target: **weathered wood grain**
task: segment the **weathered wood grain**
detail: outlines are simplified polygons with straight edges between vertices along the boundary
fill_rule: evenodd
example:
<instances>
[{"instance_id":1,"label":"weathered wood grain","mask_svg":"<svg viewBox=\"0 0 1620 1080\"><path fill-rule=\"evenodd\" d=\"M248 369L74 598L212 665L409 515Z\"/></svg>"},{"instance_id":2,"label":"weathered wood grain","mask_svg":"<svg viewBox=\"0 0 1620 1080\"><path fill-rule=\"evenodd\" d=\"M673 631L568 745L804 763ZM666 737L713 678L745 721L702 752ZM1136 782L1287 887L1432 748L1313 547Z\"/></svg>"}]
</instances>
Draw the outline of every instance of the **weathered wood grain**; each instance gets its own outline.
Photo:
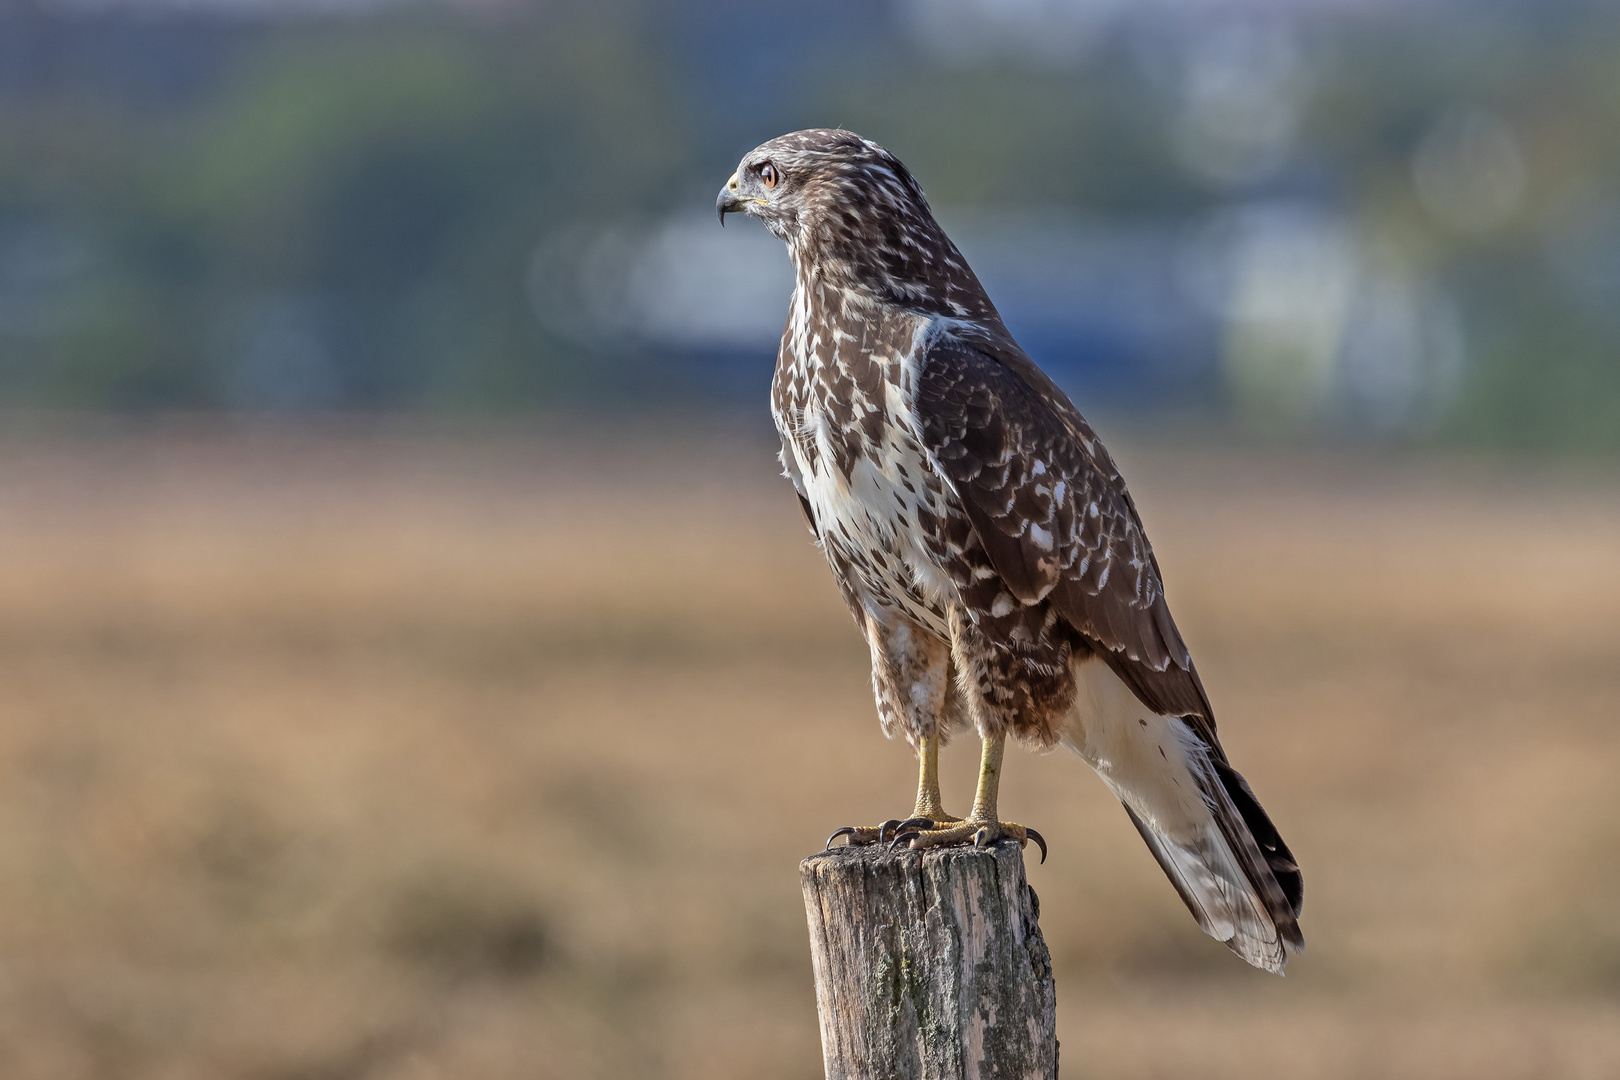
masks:
<instances>
[{"instance_id":1,"label":"weathered wood grain","mask_svg":"<svg viewBox=\"0 0 1620 1080\"><path fill-rule=\"evenodd\" d=\"M800 867L811 940L827 1080L1051 1080L1056 1077L1055 990L1049 954L1038 926L1038 900L1026 882L1021 850L1006 841L988 849L952 848L890 854L875 846L840 848L806 859Z\"/></svg>"}]
</instances>

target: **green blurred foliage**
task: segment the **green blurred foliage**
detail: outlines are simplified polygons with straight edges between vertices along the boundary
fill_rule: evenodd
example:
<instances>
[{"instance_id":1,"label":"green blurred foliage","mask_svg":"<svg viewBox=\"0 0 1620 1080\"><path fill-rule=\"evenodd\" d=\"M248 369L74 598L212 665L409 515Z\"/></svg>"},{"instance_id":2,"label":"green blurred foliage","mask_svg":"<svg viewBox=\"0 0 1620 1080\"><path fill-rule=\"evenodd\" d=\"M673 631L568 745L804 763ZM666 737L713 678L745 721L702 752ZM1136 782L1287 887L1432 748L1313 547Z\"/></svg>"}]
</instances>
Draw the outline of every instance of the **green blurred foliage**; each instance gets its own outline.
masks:
<instances>
[{"instance_id":1,"label":"green blurred foliage","mask_svg":"<svg viewBox=\"0 0 1620 1080\"><path fill-rule=\"evenodd\" d=\"M524 265L536 237L585 206L608 198L634 207L654 203L687 163L666 80L645 34L604 6L540 25L493 28L422 15L377 20L274 26L253 34L219 89L180 109L152 112L114 100L12 99L0 115L0 218L37 215L95 246L68 299L41 332L4 341L0 388L13 403L61 407L203 407L230 403L229 353L263 304L305 296L338 312L345 349L333 403L356 405L478 405L541 400L568 380L569 366L539 331L520 296Z\"/></svg>"},{"instance_id":2,"label":"green blurred foliage","mask_svg":"<svg viewBox=\"0 0 1620 1080\"><path fill-rule=\"evenodd\" d=\"M422 9L242 24L220 36L212 83L165 104L64 85L0 93L0 232L43 228L52 256L0 271L11 317L0 319L0 393L11 406L62 408L363 407L496 408L633 396L658 359L551 339L523 298L525 269L538 240L576 220L657 213L705 199L740 151L782 129L834 122L880 137L923 175L935 204L957 206L1067 205L1096 218L1195 220L1255 194L1207 180L1179 161L1171 132L1179 102L1164 57L1185 44L1169 27L1133 27L1071 64L1031 63L1009 55L948 62L880 22L794 46L793 23L774 44L787 59L748 65L773 26L738 29L733 13L708 16L732 35L707 49L670 44L681 11L621 1L479 17ZM1379 255L1443 285L1461 309L1470 360L1464 385L1437 435L1470 443L1620 449L1620 229L1578 258L1567 256L1620 197L1620 17L1607 5L1564 3L1369 15L1302 25L1311 79L1291 170L1346 216ZM1453 108L1487 108L1513 125L1526 161L1525 198L1505 221L1464 231L1437 220L1414 191L1412 155L1437 118ZM308 352L306 385L279 403L254 382L251 341L275 333Z\"/></svg>"},{"instance_id":3,"label":"green blurred foliage","mask_svg":"<svg viewBox=\"0 0 1620 1080\"><path fill-rule=\"evenodd\" d=\"M1335 63L1312 121L1311 136L1345 182L1362 226L1375 242L1446 283L1462 302L1469 349L1468 377L1441 433L1456 441L1534 449L1620 449L1620 217L1620 69L1620 22L1610 7L1575 5L1482 12L1478 18L1433 19L1399 34L1368 27L1335 41ZM1412 156L1427 127L1447 109L1483 107L1507 119L1520 140L1526 168L1525 201L1507 221L1476 232L1460 231L1425 210L1412 183ZM1575 266L1559 251L1599 228Z\"/></svg>"}]
</instances>

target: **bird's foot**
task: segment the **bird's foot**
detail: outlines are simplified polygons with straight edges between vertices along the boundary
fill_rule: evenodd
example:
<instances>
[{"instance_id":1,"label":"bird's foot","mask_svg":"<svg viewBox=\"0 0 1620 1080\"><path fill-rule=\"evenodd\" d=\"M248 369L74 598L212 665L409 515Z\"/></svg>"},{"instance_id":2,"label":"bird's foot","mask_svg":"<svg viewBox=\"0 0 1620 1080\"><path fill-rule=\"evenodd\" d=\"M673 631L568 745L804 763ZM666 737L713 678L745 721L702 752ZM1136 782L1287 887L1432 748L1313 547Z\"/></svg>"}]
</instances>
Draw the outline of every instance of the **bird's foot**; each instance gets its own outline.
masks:
<instances>
[{"instance_id":1,"label":"bird's foot","mask_svg":"<svg viewBox=\"0 0 1620 1080\"><path fill-rule=\"evenodd\" d=\"M838 838L847 837L846 843L851 846L880 843L891 844L900 833L936 828L943 824L961 822L960 818L940 812L926 815L918 814L906 819L890 819L877 826L848 826L838 829L829 836L824 849L830 849Z\"/></svg>"},{"instance_id":2,"label":"bird's foot","mask_svg":"<svg viewBox=\"0 0 1620 1080\"><path fill-rule=\"evenodd\" d=\"M908 847L915 850L933 847L970 844L980 847L987 847L1002 839L1016 840L1022 849L1029 841L1034 841L1041 850L1041 862L1045 860L1047 852L1044 838L1035 830L1019 824L994 820L968 818L949 825L915 818L901 823L889 841L891 847Z\"/></svg>"}]
</instances>

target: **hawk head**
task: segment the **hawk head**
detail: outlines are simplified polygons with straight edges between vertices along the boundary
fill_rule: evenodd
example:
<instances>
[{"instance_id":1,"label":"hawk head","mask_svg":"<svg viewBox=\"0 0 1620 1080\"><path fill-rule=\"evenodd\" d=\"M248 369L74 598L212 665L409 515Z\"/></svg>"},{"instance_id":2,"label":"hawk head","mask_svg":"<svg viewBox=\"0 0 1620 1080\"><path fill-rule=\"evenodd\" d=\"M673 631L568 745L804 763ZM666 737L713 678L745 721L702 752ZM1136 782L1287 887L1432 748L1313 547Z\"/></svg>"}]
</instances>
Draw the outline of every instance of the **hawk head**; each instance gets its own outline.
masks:
<instances>
[{"instance_id":1,"label":"hawk head","mask_svg":"<svg viewBox=\"0 0 1620 1080\"><path fill-rule=\"evenodd\" d=\"M912 309L962 317L994 317L994 309L965 261L935 221L921 187L899 159L874 142L842 129L809 129L777 137L748 152L719 194L716 205L722 225L726 214L740 212L759 219L787 245L798 269Z\"/></svg>"},{"instance_id":2,"label":"hawk head","mask_svg":"<svg viewBox=\"0 0 1620 1080\"><path fill-rule=\"evenodd\" d=\"M792 245L828 232L858 234L877 219L929 217L927 203L918 184L901 162L882 147L849 131L829 129L809 129L774 138L746 154L716 200L722 225L727 213L740 212L760 218L771 231Z\"/></svg>"}]
</instances>

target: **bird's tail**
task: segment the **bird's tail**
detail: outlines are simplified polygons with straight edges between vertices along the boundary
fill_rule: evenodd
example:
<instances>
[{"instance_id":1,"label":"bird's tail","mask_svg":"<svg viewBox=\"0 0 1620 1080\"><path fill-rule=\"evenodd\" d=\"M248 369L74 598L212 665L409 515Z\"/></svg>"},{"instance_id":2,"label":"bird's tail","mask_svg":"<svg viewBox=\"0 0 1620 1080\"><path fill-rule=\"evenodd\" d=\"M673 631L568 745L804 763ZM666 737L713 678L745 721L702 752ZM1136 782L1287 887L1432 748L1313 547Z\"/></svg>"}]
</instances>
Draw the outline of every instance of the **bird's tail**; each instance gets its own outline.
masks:
<instances>
[{"instance_id":1,"label":"bird's tail","mask_svg":"<svg viewBox=\"0 0 1620 1080\"><path fill-rule=\"evenodd\" d=\"M1303 896L1302 876L1291 854L1240 773L1206 753L1196 755L1191 773L1209 813L1208 820L1195 829L1164 829L1122 797L1128 815L1200 926L1250 964L1281 975L1289 953L1303 951L1304 941L1298 922ZM1177 718L1172 725L1182 727L1192 741L1198 738Z\"/></svg>"},{"instance_id":2,"label":"bird's tail","mask_svg":"<svg viewBox=\"0 0 1620 1080\"><path fill-rule=\"evenodd\" d=\"M1201 928L1252 965L1281 975L1290 953L1304 950L1298 919L1303 897L1303 879L1291 853L1244 780L1180 717L1155 717L1148 713L1109 723L1099 716L1064 740L1092 764L1117 797Z\"/></svg>"}]
</instances>

